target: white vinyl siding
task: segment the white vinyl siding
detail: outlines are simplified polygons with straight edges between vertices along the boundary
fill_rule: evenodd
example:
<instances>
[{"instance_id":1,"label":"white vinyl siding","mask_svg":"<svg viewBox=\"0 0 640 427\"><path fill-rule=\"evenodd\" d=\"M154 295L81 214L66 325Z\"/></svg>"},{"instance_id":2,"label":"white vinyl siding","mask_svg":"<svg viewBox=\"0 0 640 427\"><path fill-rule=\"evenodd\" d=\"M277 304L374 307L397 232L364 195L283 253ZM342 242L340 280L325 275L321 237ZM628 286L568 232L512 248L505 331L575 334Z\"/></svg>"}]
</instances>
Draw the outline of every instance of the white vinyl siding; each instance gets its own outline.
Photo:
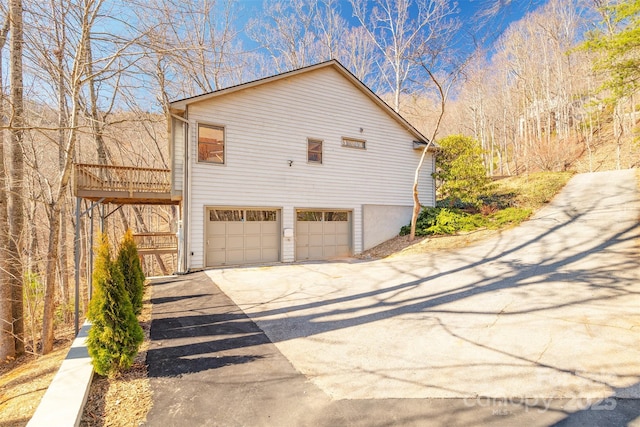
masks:
<instances>
[{"instance_id":1,"label":"white vinyl siding","mask_svg":"<svg viewBox=\"0 0 640 427\"><path fill-rule=\"evenodd\" d=\"M271 207L282 210L282 229L295 228L293 209L315 208L348 210L352 212L353 253L362 252L362 205L370 204L400 206L411 205L414 170L419 160L420 152L413 149L413 136L335 69L327 67L189 105L191 159L197 159L197 122L225 124L226 168L220 168L191 161L190 238L191 268L204 267L204 206L218 205ZM420 197L423 204L434 204L433 184L431 177L433 161L426 161L421 176ZM307 162L307 140L310 134L323 141L322 167ZM346 149L341 145L345 134L366 141L366 150ZM293 239L283 237L281 249L282 261L292 261L294 257Z\"/></svg>"},{"instance_id":2,"label":"white vinyl siding","mask_svg":"<svg viewBox=\"0 0 640 427\"><path fill-rule=\"evenodd\" d=\"M172 195L181 195L183 187L184 163L184 145L185 125L186 124L172 117L172 122L171 135L172 139L171 150L172 165L171 169L172 189Z\"/></svg>"}]
</instances>

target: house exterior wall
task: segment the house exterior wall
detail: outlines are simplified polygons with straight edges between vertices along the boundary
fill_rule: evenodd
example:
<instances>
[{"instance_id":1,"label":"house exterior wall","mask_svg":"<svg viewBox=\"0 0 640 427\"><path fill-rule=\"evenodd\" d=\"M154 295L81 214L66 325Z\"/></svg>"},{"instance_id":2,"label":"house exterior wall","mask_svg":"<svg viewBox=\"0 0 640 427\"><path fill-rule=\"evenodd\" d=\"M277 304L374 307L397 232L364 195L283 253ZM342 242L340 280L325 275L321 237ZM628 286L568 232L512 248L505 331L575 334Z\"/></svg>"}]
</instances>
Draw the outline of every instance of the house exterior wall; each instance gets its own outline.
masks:
<instances>
[{"instance_id":1,"label":"house exterior wall","mask_svg":"<svg viewBox=\"0 0 640 427\"><path fill-rule=\"evenodd\" d=\"M363 229L383 230L385 225L363 228L363 205L377 205L405 207L412 205L412 190L414 171L421 153L413 148L413 136L333 67L326 67L188 105L189 133L189 189L187 217L188 237L187 241L188 269L204 268L204 225L206 207L218 206L276 208L282 211L282 229L295 229L295 209L347 209L352 212L352 251L357 254L364 249ZM199 123L221 126L225 129L225 164L197 163L197 131ZM433 162L427 161L421 176L420 193L424 204L433 204L434 188L431 176ZM307 138L323 140L323 164L307 163ZM295 238L282 236L281 261L294 261ZM366 150L341 146L343 137L366 140ZM387 225L383 235L396 235L399 229L395 222Z\"/></svg>"},{"instance_id":2,"label":"house exterior wall","mask_svg":"<svg viewBox=\"0 0 640 427\"><path fill-rule=\"evenodd\" d=\"M410 223L412 215L413 206L398 206L376 205L363 205L363 250L370 249L381 243L398 235L401 227Z\"/></svg>"}]
</instances>

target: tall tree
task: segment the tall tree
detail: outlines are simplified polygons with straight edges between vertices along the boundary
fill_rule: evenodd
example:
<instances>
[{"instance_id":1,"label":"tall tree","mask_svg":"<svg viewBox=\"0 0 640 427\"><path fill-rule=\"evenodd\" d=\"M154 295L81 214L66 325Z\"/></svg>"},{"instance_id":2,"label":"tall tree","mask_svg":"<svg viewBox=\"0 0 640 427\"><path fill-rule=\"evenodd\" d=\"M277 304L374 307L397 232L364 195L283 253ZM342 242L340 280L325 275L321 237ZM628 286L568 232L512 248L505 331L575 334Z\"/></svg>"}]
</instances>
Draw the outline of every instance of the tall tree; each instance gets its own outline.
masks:
<instances>
[{"instance_id":1,"label":"tall tree","mask_svg":"<svg viewBox=\"0 0 640 427\"><path fill-rule=\"evenodd\" d=\"M136 40L132 39L121 43L112 44L112 50L108 51L104 57L95 60L87 51L91 45L91 35L96 22L101 16L102 8L104 4L104 0L80 0L80 4L74 8L74 22L77 33L77 39L75 43L70 73L65 77L68 82L68 95L70 106L70 111L68 119L68 130L60 158L60 170L47 194L46 206L49 225L48 253L46 267L46 281L43 324L43 342L42 349L43 355L52 350L54 335L54 304L59 240L61 233L61 210L64 206L63 201L66 196L70 182L74 151L82 130L83 94L89 83L98 75L110 72L117 74L122 69L114 70L110 69L125 53ZM100 63L100 67L92 68L96 63ZM93 60L92 64L87 63L89 58Z\"/></svg>"},{"instance_id":2,"label":"tall tree","mask_svg":"<svg viewBox=\"0 0 640 427\"><path fill-rule=\"evenodd\" d=\"M595 64L596 68L607 73L606 86L611 89L615 97L622 97L634 92L640 84L640 57L638 53L640 49L640 1L636 0L629 1L615 0L593 0L602 17L602 21L599 29L589 33L586 48L601 53Z\"/></svg>"},{"instance_id":3,"label":"tall tree","mask_svg":"<svg viewBox=\"0 0 640 427\"><path fill-rule=\"evenodd\" d=\"M9 60L10 72L10 100L9 104L10 112L10 163L8 206L9 227L8 258L9 263L7 273L12 295L12 319L16 355L24 354L24 328L23 279L22 256L24 220L24 155L22 146L24 135L23 67L23 9L22 0L10 0L9 6L10 28L10 56Z\"/></svg>"},{"instance_id":4,"label":"tall tree","mask_svg":"<svg viewBox=\"0 0 640 427\"><path fill-rule=\"evenodd\" d=\"M8 278L7 270L8 266L8 241L9 237L8 230L8 220L6 182L6 173L4 161L4 132L0 130L0 362L4 361L8 358L15 357L15 343L13 333L12 294L11 282ZM2 52L6 43L10 22L7 11L3 11L4 13L2 29L0 31L0 58L2 58ZM0 120L4 120L4 107L5 103L4 94L4 90L0 90ZM3 78L2 69L2 61L0 61L0 88L4 88L2 82Z\"/></svg>"},{"instance_id":5,"label":"tall tree","mask_svg":"<svg viewBox=\"0 0 640 427\"><path fill-rule=\"evenodd\" d=\"M599 29L589 34L585 47L599 54L594 63L594 68L606 76L603 88L609 90L612 95L605 100L613 106L613 128L616 146L617 169L621 168L621 155L623 138L626 132L625 120L626 118L624 102L633 95L640 86L640 1L602 0L593 0L602 17L602 21ZM635 104L632 109L635 113Z\"/></svg>"},{"instance_id":6,"label":"tall tree","mask_svg":"<svg viewBox=\"0 0 640 427\"><path fill-rule=\"evenodd\" d=\"M439 40L443 34L449 35L448 28L452 25L457 25L455 21L450 19L455 13L455 5L446 0L378 0L371 2L360 0L350 0L353 8L353 13L377 47L380 54L384 57L384 61L379 70L386 87L378 90L389 91L393 96L393 108L398 112L400 111L401 95L409 89L407 85L415 65L415 59L420 56L433 45L441 45Z\"/></svg>"}]
</instances>

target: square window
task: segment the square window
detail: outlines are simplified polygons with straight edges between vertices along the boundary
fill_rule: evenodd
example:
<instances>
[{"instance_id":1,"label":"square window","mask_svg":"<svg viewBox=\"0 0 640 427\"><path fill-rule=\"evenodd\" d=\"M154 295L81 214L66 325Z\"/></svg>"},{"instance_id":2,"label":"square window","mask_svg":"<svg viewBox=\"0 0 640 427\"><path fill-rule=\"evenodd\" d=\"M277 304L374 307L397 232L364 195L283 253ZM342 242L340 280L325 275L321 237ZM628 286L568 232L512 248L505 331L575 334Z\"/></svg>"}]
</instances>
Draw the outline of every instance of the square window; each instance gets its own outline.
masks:
<instances>
[{"instance_id":1,"label":"square window","mask_svg":"<svg viewBox=\"0 0 640 427\"><path fill-rule=\"evenodd\" d=\"M342 146L345 147L361 149L366 149L366 141L364 140L349 138L343 138L342 141Z\"/></svg>"},{"instance_id":2,"label":"square window","mask_svg":"<svg viewBox=\"0 0 640 427\"><path fill-rule=\"evenodd\" d=\"M322 163L322 149L323 141L314 139L308 139L308 162L313 163Z\"/></svg>"},{"instance_id":3,"label":"square window","mask_svg":"<svg viewBox=\"0 0 640 427\"><path fill-rule=\"evenodd\" d=\"M198 124L198 161L219 164L224 164L225 151L225 133L223 127L200 124Z\"/></svg>"}]
</instances>

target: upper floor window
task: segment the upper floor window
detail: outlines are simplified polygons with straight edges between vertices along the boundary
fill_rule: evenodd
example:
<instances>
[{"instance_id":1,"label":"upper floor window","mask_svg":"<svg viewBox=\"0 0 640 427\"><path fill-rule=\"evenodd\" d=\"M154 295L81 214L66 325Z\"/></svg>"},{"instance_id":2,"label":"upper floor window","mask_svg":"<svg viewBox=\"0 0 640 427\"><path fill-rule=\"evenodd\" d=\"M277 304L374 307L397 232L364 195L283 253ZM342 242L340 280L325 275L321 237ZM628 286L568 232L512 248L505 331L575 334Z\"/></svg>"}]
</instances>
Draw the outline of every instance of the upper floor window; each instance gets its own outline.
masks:
<instances>
[{"instance_id":1,"label":"upper floor window","mask_svg":"<svg viewBox=\"0 0 640 427\"><path fill-rule=\"evenodd\" d=\"M198 124L198 161L221 164L225 164L225 133L223 127L202 124Z\"/></svg>"},{"instance_id":2,"label":"upper floor window","mask_svg":"<svg viewBox=\"0 0 640 427\"><path fill-rule=\"evenodd\" d=\"M364 149L366 148L366 142L367 141L358 139L350 138L343 138L342 141L342 146L345 147Z\"/></svg>"},{"instance_id":3,"label":"upper floor window","mask_svg":"<svg viewBox=\"0 0 640 427\"><path fill-rule=\"evenodd\" d=\"M308 139L308 162L318 163L322 163L322 149L323 141L314 139Z\"/></svg>"}]
</instances>

